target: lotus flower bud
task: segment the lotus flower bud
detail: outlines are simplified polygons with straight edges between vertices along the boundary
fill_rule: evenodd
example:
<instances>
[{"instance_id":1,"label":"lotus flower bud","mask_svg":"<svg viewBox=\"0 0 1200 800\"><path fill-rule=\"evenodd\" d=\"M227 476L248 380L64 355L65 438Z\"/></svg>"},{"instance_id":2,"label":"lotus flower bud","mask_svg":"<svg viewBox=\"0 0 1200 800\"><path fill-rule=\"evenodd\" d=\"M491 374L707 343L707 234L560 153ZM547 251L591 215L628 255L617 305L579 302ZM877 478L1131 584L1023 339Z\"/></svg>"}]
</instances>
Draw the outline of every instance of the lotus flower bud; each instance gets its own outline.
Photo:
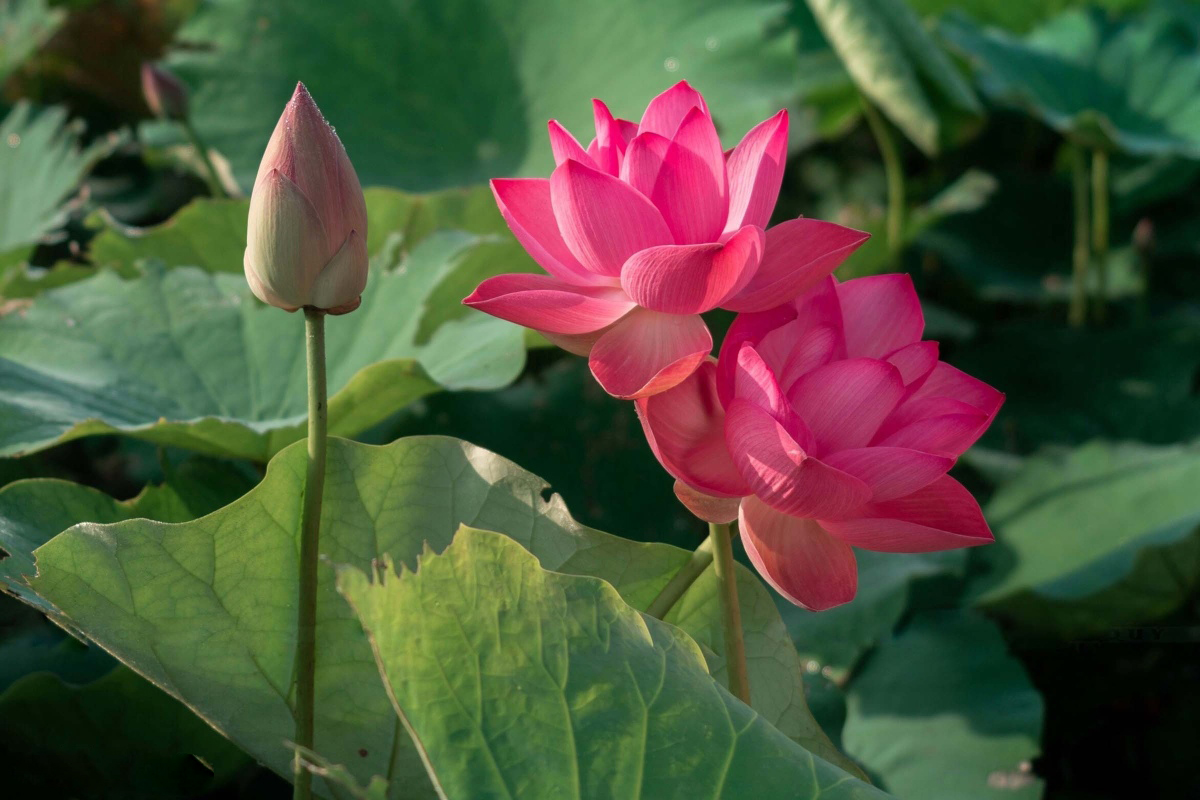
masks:
<instances>
[{"instance_id":1,"label":"lotus flower bud","mask_svg":"<svg viewBox=\"0 0 1200 800\"><path fill-rule=\"evenodd\" d=\"M274 131L262 159L251 196L244 266L246 278L254 294L265 303L290 311L309 306L335 314L347 313L358 307L368 274L366 203L355 171L335 131L328 125L303 84L298 84Z\"/></svg>"},{"instance_id":2,"label":"lotus flower bud","mask_svg":"<svg viewBox=\"0 0 1200 800\"><path fill-rule=\"evenodd\" d=\"M145 102L154 116L177 120L185 119L188 113L188 89L172 72L163 67L148 62L142 64L141 71L142 88Z\"/></svg>"}]
</instances>

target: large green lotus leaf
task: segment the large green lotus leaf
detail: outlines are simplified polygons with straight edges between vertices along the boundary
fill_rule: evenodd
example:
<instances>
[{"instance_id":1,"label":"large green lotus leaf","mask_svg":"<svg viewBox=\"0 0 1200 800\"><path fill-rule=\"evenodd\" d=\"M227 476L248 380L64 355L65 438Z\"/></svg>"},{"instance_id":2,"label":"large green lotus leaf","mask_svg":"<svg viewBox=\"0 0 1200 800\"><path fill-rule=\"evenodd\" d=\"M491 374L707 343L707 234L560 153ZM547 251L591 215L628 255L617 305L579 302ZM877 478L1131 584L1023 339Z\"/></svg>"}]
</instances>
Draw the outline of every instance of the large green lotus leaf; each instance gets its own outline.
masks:
<instances>
[{"instance_id":1,"label":"large green lotus leaf","mask_svg":"<svg viewBox=\"0 0 1200 800\"><path fill-rule=\"evenodd\" d=\"M1038 754L1044 704L1017 661L1007 653L1003 638L994 624L977 615L956 611L919 614L902 632L880 644L850 684L847 695L847 717L843 731L844 744L895 796L925 800L1004 800L1035 800L1042 796L1042 783L1032 774L1031 761Z\"/></svg>"},{"instance_id":2,"label":"large green lotus leaf","mask_svg":"<svg viewBox=\"0 0 1200 800\"><path fill-rule=\"evenodd\" d=\"M61 225L65 221L64 203L91 167L109 148L108 142L101 140L83 149L78 142L79 127L67 124L67 111L62 107L53 107L39 110L22 101L0 123L0 253L6 254L4 261L11 261L14 253L26 256L41 238Z\"/></svg>"},{"instance_id":3,"label":"large green lotus leaf","mask_svg":"<svg viewBox=\"0 0 1200 800\"><path fill-rule=\"evenodd\" d=\"M1193 36L1166 13L1150 13L1114 21L1098 10L1069 10L1021 38L995 29L981 30L959 14L945 19L941 26L946 36L975 66L981 90L996 104L1025 111L1084 145L1139 155L1167 155L1200 156L1200 59Z\"/></svg>"},{"instance_id":4,"label":"large green lotus leaf","mask_svg":"<svg viewBox=\"0 0 1200 800\"><path fill-rule=\"evenodd\" d=\"M971 586L974 602L1011 618L1032 630L1075 637L1154 619L1174 610L1200 584L1200 499L1195 490L1200 477L1200 445L1158 447L1097 441L1072 451L1051 453L1029 460L1019 476L999 489L985 510L997 537L997 545L978 552L985 570Z\"/></svg>"},{"instance_id":5,"label":"large green lotus leaf","mask_svg":"<svg viewBox=\"0 0 1200 800\"><path fill-rule=\"evenodd\" d=\"M70 685L50 672L37 672L23 677L0 695L0 749L15 768L7 771L4 790L12 797L81 797L116 800L199 797L226 782L239 770L249 765L249 759L181 704L126 668L118 668L102 678L81 686Z\"/></svg>"},{"instance_id":6,"label":"large green lotus leaf","mask_svg":"<svg viewBox=\"0 0 1200 800\"><path fill-rule=\"evenodd\" d=\"M415 570L394 574L392 562L385 558L375 579L352 566L338 569L338 586L363 624L397 714L418 744L433 781L444 797L665 798L736 798L872 798L884 794L807 752L722 688L711 676L699 647L679 629L636 611L607 581L547 571L518 543L500 534L463 527L441 555L426 552Z\"/></svg>"},{"instance_id":7,"label":"large green lotus leaf","mask_svg":"<svg viewBox=\"0 0 1200 800\"><path fill-rule=\"evenodd\" d=\"M0 317L0 453L19 454L93 433L121 432L161 444L182 446L214 454L266 460L282 447L302 437L306 412L303 319L255 302L241 276L208 273L196 268L152 269L130 282L107 273L42 294L28 307ZM359 310L327 321L331 433L355 435L421 396L440 389L493 389L511 382L524 363L523 332L517 326L474 312L456 311L460 315L422 336L422 316L447 312L425 305L442 280L451 279L477 247L487 248L501 260L518 244L460 234L440 233L426 239L393 270L373 269Z\"/></svg>"},{"instance_id":8,"label":"large green lotus leaf","mask_svg":"<svg viewBox=\"0 0 1200 800\"><path fill-rule=\"evenodd\" d=\"M964 551L949 551L915 554L899 554L856 551L859 587L855 598L845 605L820 613L806 612L781 598L776 602L795 644L810 671L825 670L826 676L844 676L868 650L895 628L908 606L911 585L917 581L938 576L957 576L962 573L966 555Z\"/></svg>"},{"instance_id":9,"label":"large green lotus leaf","mask_svg":"<svg viewBox=\"0 0 1200 800\"><path fill-rule=\"evenodd\" d=\"M1004 0L1000 2L993 0L908 0L913 9L922 16L953 11L965 13L978 22L999 27L1014 32L1023 33L1067 9L1093 6L1112 11L1131 11L1150 5L1150 0Z\"/></svg>"},{"instance_id":10,"label":"large green lotus leaf","mask_svg":"<svg viewBox=\"0 0 1200 800\"><path fill-rule=\"evenodd\" d=\"M59 29L67 14L62 8L53 8L44 0L6 0L0 7L0 83L4 82L23 62Z\"/></svg>"},{"instance_id":11,"label":"large green lotus leaf","mask_svg":"<svg viewBox=\"0 0 1200 800\"><path fill-rule=\"evenodd\" d=\"M539 0L354 0L333 4L320 0L298 0L283 5L265 0L220 0L205 4L178 35L191 46L175 51L169 63L192 88L194 120L209 144L227 157L239 182L248 189L275 123L297 80L304 80L329 120L335 125L363 182L421 190L483 183L495 175L544 173L553 165L544 126L554 117L582 135L592 123L590 97L604 98L618 115L636 119L650 98L681 78L691 80L707 97L730 147L747 129L791 100L795 80L792 43L781 21L787 9L773 0L628 0L584 4Z\"/></svg>"},{"instance_id":12,"label":"large green lotus leaf","mask_svg":"<svg viewBox=\"0 0 1200 800\"><path fill-rule=\"evenodd\" d=\"M102 229L91 244L89 254L95 266L118 267L131 265L142 259L156 259L168 267L197 266L212 272L242 273L247 228L249 200L198 198L165 223L148 229L128 228L110 217L96 217ZM378 254L393 235L400 234L402 252L406 252L437 230L458 230L476 234L509 234L488 189L450 190L421 195L385 188L373 188L365 191L368 219L368 253ZM509 265L510 271L521 271L519 263Z\"/></svg>"},{"instance_id":13,"label":"large green lotus leaf","mask_svg":"<svg viewBox=\"0 0 1200 800\"><path fill-rule=\"evenodd\" d=\"M919 19L903 0L807 0L823 32L861 92L879 107L911 141L928 154L934 154L978 122L982 109L970 86L938 43L927 33Z\"/></svg>"},{"instance_id":14,"label":"large green lotus leaf","mask_svg":"<svg viewBox=\"0 0 1200 800\"><path fill-rule=\"evenodd\" d=\"M297 530L305 467L305 450L299 442L273 459L261 484L228 507L195 521L173 525L136 519L111 525L82 523L38 547L32 588L43 606L186 704L262 762L286 775L291 755L282 742L292 735L291 693L295 622ZM424 548L444 549L461 523L505 533L529 549L546 569L607 579L633 607L646 608L690 555L669 545L636 543L578 525L557 496L544 500L545 482L496 455L455 439L414 436L379 448L331 438L322 523L322 552L330 562L366 569L385 553L412 566ZM365 784L373 775L392 776L395 795L425 787L424 772L390 708L361 628L335 590L331 566L321 567L316 751L333 763L346 765ZM834 749L806 709L799 659L766 589L749 570L739 569L739 588L750 665L753 707L775 727L821 757L851 770L856 767ZM710 571L695 582L668 617L704 647L713 677L726 681L716 585ZM50 503L24 504L12 513L31 520L40 510L55 513ZM10 546L12 551L38 541L29 534ZM65 521L60 514L40 528L50 532ZM113 520L92 508L84 519ZM0 526L8 511L0 501Z\"/></svg>"}]
</instances>

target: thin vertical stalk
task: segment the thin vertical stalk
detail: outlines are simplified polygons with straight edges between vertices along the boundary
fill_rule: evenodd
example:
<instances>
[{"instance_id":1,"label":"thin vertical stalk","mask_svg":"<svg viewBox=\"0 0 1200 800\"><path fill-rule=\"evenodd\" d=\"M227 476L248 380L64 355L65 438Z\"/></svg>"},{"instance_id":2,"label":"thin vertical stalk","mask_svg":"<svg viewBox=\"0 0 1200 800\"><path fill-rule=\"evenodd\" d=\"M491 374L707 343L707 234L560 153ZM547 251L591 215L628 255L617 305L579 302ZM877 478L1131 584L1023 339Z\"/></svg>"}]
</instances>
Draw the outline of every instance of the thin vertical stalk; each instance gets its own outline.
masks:
<instances>
[{"instance_id":1,"label":"thin vertical stalk","mask_svg":"<svg viewBox=\"0 0 1200 800\"><path fill-rule=\"evenodd\" d=\"M878 147L884 164L888 198L887 202L886 231L889 256L893 268L899 268L899 259L903 244L903 233L905 218L905 177L898 144L890 126L869 100L863 98L864 115Z\"/></svg>"},{"instance_id":2,"label":"thin vertical stalk","mask_svg":"<svg viewBox=\"0 0 1200 800\"><path fill-rule=\"evenodd\" d=\"M661 620L713 561L713 540L710 536L693 552L689 560L673 577L647 608L645 613Z\"/></svg>"},{"instance_id":3,"label":"thin vertical stalk","mask_svg":"<svg viewBox=\"0 0 1200 800\"><path fill-rule=\"evenodd\" d=\"M1097 322L1103 322L1106 314L1108 287L1108 260L1110 213L1109 208L1109 157L1106 151L1096 148L1092 156L1092 248L1097 270L1097 290L1095 299L1094 316Z\"/></svg>"},{"instance_id":4,"label":"thin vertical stalk","mask_svg":"<svg viewBox=\"0 0 1200 800\"><path fill-rule=\"evenodd\" d=\"M1088 196L1088 177L1086 161L1083 151L1073 144L1068 144L1069 156L1071 160L1074 214L1074 242L1071 295L1068 313L1068 321L1071 327L1079 328L1083 326L1086 320L1087 308L1087 283L1090 260L1090 242Z\"/></svg>"},{"instance_id":5,"label":"thin vertical stalk","mask_svg":"<svg viewBox=\"0 0 1200 800\"><path fill-rule=\"evenodd\" d=\"M735 566L732 549L732 542L729 524L710 523L709 527L714 553L714 570L720 586L720 602L723 621L725 653L730 692L744 702L750 703L750 694L743 631L738 597Z\"/></svg>"},{"instance_id":6,"label":"thin vertical stalk","mask_svg":"<svg viewBox=\"0 0 1200 800\"><path fill-rule=\"evenodd\" d=\"M194 127L189 120L183 119L180 123L190 143L204 166L206 182L213 197L220 198L228 197L206 147Z\"/></svg>"},{"instance_id":7,"label":"thin vertical stalk","mask_svg":"<svg viewBox=\"0 0 1200 800\"><path fill-rule=\"evenodd\" d=\"M298 630L295 660L296 669L295 744L312 751L314 745L315 651L319 551L319 531L326 463L327 417L324 311L306 306L305 312L308 387L308 415L307 470L302 512L300 553ZM303 765L298 752L293 761L294 800L310 800L312 775Z\"/></svg>"}]
</instances>

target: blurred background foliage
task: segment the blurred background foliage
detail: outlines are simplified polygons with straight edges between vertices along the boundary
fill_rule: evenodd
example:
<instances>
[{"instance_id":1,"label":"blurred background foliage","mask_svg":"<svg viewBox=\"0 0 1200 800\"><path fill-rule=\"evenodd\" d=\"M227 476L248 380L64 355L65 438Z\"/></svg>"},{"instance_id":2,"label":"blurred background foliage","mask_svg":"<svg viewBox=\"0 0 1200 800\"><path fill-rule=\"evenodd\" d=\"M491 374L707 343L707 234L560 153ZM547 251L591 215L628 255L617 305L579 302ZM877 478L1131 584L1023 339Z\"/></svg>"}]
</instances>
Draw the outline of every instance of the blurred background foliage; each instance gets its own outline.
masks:
<instances>
[{"instance_id":1,"label":"blurred background foliage","mask_svg":"<svg viewBox=\"0 0 1200 800\"><path fill-rule=\"evenodd\" d=\"M53 476L129 500L128 515L187 521L227 504L258 483L265 459L298 436L299 410L283 402L298 379L278 353L244 352L206 332L215 313L272 329L245 299L239 300L246 194L264 145L295 80L303 79L344 140L368 191L376 304L353 316L332 374L334 430L377 444L415 433L453 434L501 454L549 481L581 522L625 537L695 547L704 530L672 500L669 479L652 459L630 406L603 395L581 361L460 308L458 300L487 275L535 268L510 238L482 185L490 176L546 174L551 164L544 126L549 117L584 130L594 95L633 119L652 95L683 78L705 93L727 145L780 106L792 111L792 151L775 220L808 214L872 231L876 237L842 268L843 277L899 269L913 274L944 358L1006 391L1007 403L990 433L956 469L984 504L998 543L972 552L861 557L859 598L820 616L779 605L805 666L810 704L830 735L882 786L901 798L1197 796L1200 784L1188 758L1200 741L1200 269L1200 8L1187 0L618 0L590 5L543 0L292 0L0 0L0 452L0 483ZM0 600L0 748L12 797L287 797L287 787L154 687L7 596ZM162 60L191 87L192 118L230 199L212 198L196 149L179 126L150 118L139 89L139 64ZM233 397L221 377L232 356L260 366L265 394L252 402ZM23 537L21 509L0 516L0 544ZM77 518L37 512L43 541ZM196 345L166 358L164 341Z\"/></svg>"}]
</instances>

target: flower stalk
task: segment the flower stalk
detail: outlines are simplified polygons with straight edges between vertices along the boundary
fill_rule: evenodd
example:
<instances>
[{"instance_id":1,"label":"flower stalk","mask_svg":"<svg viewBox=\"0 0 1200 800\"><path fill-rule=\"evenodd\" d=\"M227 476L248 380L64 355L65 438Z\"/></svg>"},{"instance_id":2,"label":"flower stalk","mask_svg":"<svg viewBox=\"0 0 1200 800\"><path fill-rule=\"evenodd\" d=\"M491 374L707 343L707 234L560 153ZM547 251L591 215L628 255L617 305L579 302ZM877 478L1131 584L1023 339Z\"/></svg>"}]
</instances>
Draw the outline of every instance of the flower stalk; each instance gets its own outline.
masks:
<instances>
[{"instance_id":1,"label":"flower stalk","mask_svg":"<svg viewBox=\"0 0 1200 800\"><path fill-rule=\"evenodd\" d=\"M206 180L210 193L214 198L225 199L228 195L222 183L206 147L189 118L183 118L179 122L189 142L199 158L203 166Z\"/></svg>"},{"instance_id":2,"label":"flower stalk","mask_svg":"<svg viewBox=\"0 0 1200 800\"><path fill-rule=\"evenodd\" d=\"M1110 216L1109 205L1109 156L1107 152L1098 148L1092 154L1092 248L1097 270L1097 283L1094 313L1094 317L1097 322L1103 322L1105 318L1108 292L1108 261Z\"/></svg>"},{"instance_id":3,"label":"flower stalk","mask_svg":"<svg viewBox=\"0 0 1200 800\"><path fill-rule=\"evenodd\" d=\"M889 260L893 268L898 268L900 254L903 247L903 231L905 219L905 177L898 145L888 123L870 101L864 97L862 103L866 120L878 147L884 164L888 198L887 202L886 231Z\"/></svg>"},{"instance_id":4,"label":"flower stalk","mask_svg":"<svg viewBox=\"0 0 1200 800\"><path fill-rule=\"evenodd\" d=\"M720 599L723 624L726 663L730 692L744 702L750 704L750 693L743 632L738 596L735 563L733 557L730 527L729 523L709 523L710 539L714 553L714 570L720 586Z\"/></svg>"},{"instance_id":5,"label":"flower stalk","mask_svg":"<svg viewBox=\"0 0 1200 800\"><path fill-rule=\"evenodd\" d=\"M305 307L305 318L308 386L308 414L307 469L301 526L298 627L295 662L296 670L295 743L306 750L314 750L316 626L320 522L326 463L327 429L327 391L326 380L324 310ZM312 796L311 786L312 774L305 766L298 750L293 760L294 800L309 800Z\"/></svg>"},{"instance_id":6,"label":"flower stalk","mask_svg":"<svg viewBox=\"0 0 1200 800\"><path fill-rule=\"evenodd\" d=\"M658 619L663 619L683 595L707 568L713 562L714 556L713 540L710 536L693 552L689 560L673 577L647 608L645 613Z\"/></svg>"},{"instance_id":7,"label":"flower stalk","mask_svg":"<svg viewBox=\"0 0 1200 800\"><path fill-rule=\"evenodd\" d=\"M1074 145L1068 145L1072 174L1074 217L1074 241L1071 296L1068 313L1068 321L1071 327L1080 328L1085 324L1087 312L1087 284L1090 261L1090 250L1089 193L1086 159L1082 150Z\"/></svg>"}]
</instances>

